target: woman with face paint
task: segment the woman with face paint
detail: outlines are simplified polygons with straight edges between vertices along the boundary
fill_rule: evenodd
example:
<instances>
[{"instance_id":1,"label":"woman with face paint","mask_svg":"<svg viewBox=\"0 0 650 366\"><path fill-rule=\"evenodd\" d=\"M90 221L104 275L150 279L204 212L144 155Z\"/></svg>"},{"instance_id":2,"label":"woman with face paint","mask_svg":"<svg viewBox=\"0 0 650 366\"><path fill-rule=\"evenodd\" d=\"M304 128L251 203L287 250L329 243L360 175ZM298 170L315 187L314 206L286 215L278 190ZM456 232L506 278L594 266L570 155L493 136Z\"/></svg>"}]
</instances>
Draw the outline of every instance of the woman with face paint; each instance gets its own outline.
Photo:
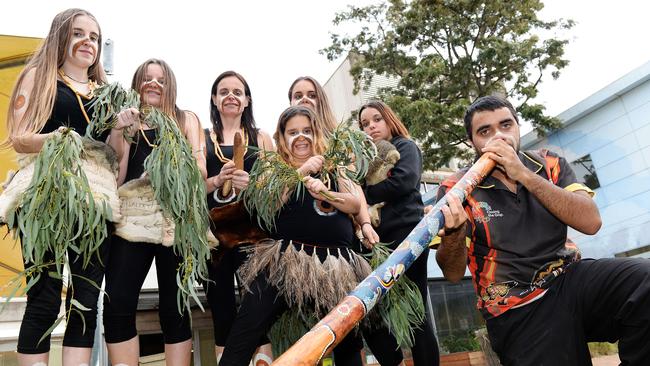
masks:
<instances>
[{"instance_id":1,"label":"woman with face paint","mask_svg":"<svg viewBox=\"0 0 650 366\"><path fill-rule=\"evenodd\" d=\"M249 85L241 75L233 71L226 71L219 75L212 84L210 103L210 115L212 126L204 131L205 150L207 167L206 191L209 209L220 207L236 201L236 191L244 189L248 184L248 172L257 158L256 147L265 150L275 150L270 136L256 127L253 111L253 102ZM210 282L204 284L207 299L212 311L215 341L215 350L217 361L221 358L224 346L236 315L235 280L236 271L246 259L247 243L229 249L222 245L215 250L209 268ZM253 364L261 366L272 363L272 353L268 338L262 337L257 344L260 348L253 358ZM240 133L246 148L244 159L244 169L237 169L233 161L235 133ZM222 188L227 181L231 181L233 189L224 197Z\"/></svg>"},{"instance_id":2,"label":"woman with face paint","mask_svg":"<svg viewBox=\"0 0 650 366\"><path fill-rule=\"evenodd\" d=\"M358 117L359 127L376 142L382 140L391 142L400 154L400 158L384 181L364 188L365 197L370 205L385 201L385 205L381 210L381 223L376 229L382 243L391 243L393 249L402 242L423 217L423 206L419 188L422 171L422 159L420 150L410 137L407 129L390 107L380 101L373 101L361 106ZM419 328L414 330L414 345L411 350L415 366L439 365L439 352L430 317L427 281L427 267L428 249L418 258L406 272L406 276L416 284L421 294L425 308L426 320ZM363 333L367 343L373 352L381 352L382 335L372 333Z\"/></svg>"},{"instance_id":3,"label":"woman with face paint","mask_svg":"<svg viewBox=\"0 0 650 366\"><path fill-rule=\"evenodd\" d=\"M322 155L326 148L325 133L317 123L316 116L312 110L303 106L293 106L284 111L280 117L274 137L279 153L283 160L295 168L299 174L305 177L305 192L301 198L293 194L285 194L283 206L276 218L274 231L270 234L273 239L258 245L248 261L240 270L243 284L248 291L244 295L241 306L227 340L220 366L246 365L260 340L279 316L286 311L297 311L306 318L323 316L330 309L370 271L367 262L350 249L354 238L353 226L348 214L357 214L360 202L354 193L355 187L351 181L344 180L333 182L329 189L320 179L310 176L318 171L323 163ZM360 339L351 332L334 351L336 365L362 365L360 351L362 345ZM321 192L328 194L334 199L325 198Z\"/></svg>"},{"instance_id":4,"label":"woman with face paint","mask_svg":"<svg viewBox=\"0 0 650 366\"><path fill-rule=\"evenodd\" d=\"M309 76L303 76L298 78L291 84L288 95L291 106L302 105L309 107L315 112L317 119L319 128L328 134L336 128L337 122L330 108L327 96L321 85L313 78Z\"/></svg>"},{"instance_id":5,"label":"woman with face paint","mask_svg":"<svg viewBox=\"0 0 650 366\"><path fill-rule=\"evenodd\" d=\"M191 360L191 337L190 316L185 309L181 315L177 303L177 269L183 259L174 253L174 248L152 243L132 242L115 234L106 271L106 296L104 300L104 326L109 355L112 365L137 365L139 360L139 344L136 326L136 312L140 290L154 258L159 292L159 317L165 345L165 356L167 365L189 365ZM163 60L149 59L138 67L133 77L131 88L140 92L141 107L155 107L175 120L191 146L199 167L205 178L205 162L200 141L201 125L195 113L179 109L176 105L176 79L169 65ZM128 127L132 142L128 141L120 131L112 131L109 142L117 153L120 164L119 184L139 178L145 174L144 161L152 151L157 131L140 120L140 112L133 107L118 113L118 122Z\"/></svg>"},{"instance_id":6,"label":"woman with face paint","mask_svg":"<svg viewBox=\"0 0 650 366\"><path fill-rule=\"evenodd\" d=\"M58 131L68 127L83 136L92 114L93 90L95 85L106 83L105 73L99 61L102 41L99 25L93 15L83 9L68 9L56 15L52 22L48 35L20 74L10 100L7 122L10 146L19 154L35 154L40 152L47 139ZM67 250L70 273L65 309L70 309L72 299L89 309L83 313L83 318L75 311L70 311L63 340L63 365L81 365L89 363L94 338L99 290L91 282L101 285L105 269L99 260L105 262L109 239L100 245L99 258L92 257L88 266L83 267L84 258L70 249ZM50 341L49 335L39 342L58 317L61 301L62 279L48 275L48 271L57 271L46 268L37 281L28 291L26 309L21 325L17 348L19 365L48 365ZM106 136L96 137L104 141ZM24 268L32 266L28 261ZM51 261L55 260L51 252ZM115 128L123 128L122 124Z\"/></svg>"}]
</instances>

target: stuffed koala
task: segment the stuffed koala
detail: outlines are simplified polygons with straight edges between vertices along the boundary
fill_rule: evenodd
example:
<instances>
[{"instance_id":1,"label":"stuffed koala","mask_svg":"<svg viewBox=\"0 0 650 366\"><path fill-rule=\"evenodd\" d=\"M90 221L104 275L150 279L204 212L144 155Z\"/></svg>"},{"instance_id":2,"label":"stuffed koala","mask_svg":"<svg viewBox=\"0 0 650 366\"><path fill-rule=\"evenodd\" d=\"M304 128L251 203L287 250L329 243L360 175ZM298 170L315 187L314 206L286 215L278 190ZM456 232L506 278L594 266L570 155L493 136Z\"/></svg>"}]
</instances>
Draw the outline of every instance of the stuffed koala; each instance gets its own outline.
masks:
<instances>
[{"instance_id":1,"label":"stuffed koala","mask_svg":"<svg viewBox=\"0 0 650 366\"><path fill-rule=\"evenodd\" d=\"M376 143L377 151L377 158L370 163L365 180L367 186L371 186L379 183L385 180L390 175L390 171L400 158L400 154L397 150L394 145L389 142L384 140L381 140ZM368 207L372 226L376 228L380 225L380 210L385 204L385 202L381 202Z\"/></svg>"}]
</instances>

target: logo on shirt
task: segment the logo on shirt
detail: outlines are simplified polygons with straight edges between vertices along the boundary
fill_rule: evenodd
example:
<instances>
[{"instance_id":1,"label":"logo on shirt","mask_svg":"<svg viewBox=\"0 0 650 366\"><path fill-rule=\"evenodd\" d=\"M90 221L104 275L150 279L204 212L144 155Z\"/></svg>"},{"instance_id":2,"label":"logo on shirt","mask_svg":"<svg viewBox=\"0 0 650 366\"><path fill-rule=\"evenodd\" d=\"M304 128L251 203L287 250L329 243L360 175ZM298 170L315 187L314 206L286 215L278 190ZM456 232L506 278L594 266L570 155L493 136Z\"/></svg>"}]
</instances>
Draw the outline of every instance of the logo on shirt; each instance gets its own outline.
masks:
<instances>
[{"instance_id":1,"label":"logo on shirt","mask_svg":"<svg viewBox=\"0 0 650 366\"><path fill-rule=\"evenodd\" d=\"M505 216L498 210L493 210L488 203L483 201L479 201L477 205L472 207L472 215L475 221L480 224L489 222L491 219Z\"/></svg>"}]
</instances>

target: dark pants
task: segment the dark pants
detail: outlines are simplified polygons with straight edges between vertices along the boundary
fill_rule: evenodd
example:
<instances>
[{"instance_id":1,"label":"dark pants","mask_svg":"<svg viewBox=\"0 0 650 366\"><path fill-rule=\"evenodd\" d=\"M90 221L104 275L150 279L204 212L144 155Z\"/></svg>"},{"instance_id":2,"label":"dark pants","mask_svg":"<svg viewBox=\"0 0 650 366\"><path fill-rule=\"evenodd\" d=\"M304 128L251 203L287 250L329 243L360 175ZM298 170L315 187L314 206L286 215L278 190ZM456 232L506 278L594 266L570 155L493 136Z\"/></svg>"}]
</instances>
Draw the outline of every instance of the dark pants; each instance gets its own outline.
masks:
<instances>
[{"instance_id":1,"label":"dark pants","mask_svg":"<svg viewBox=\"0 0 650 366\"><path fill-rule=\"evenodd\" d=\"M587 342L603 341L610 342L619 341L619 356L623 365L650 365L650 259L611 259L585 260L571 265L564 274L553 283L542 298L520 308L512 309L486 322L492 346L499 356L503 365L592 365Z\"/></svg>"},{"instance_id":2,"label":"dark pants","mask_svg":"<svg viewBox=\"0 0 650 366\"><path fill-rule=\"evenodd\" d=\"M212 254L219 257L218 261L213 258L209 266L209 278L211 282L205 283L204 286L208 303L211 308L215 341L215 345L220 346L225 346L226 340L234 322L237 313L237 309L235 289L235 275L240 266L245 262L248 257L244 246L239 246L232 249L228 249ZM268 339L265 334L257 345L263 345L269 343Z\"/></svg>"},{"instance_id":3,"label":"dark pants","mask_svg":"<svg viewBox=\"0 0 650 366\"><path fill-rule=\"evenodd\" d=\"M243 297L241 306L227 340L225 348L219 366L239 366L248 364L257 346L258 340L265 335L271 326L288 307L282 296L278 296L278 289L268 284L265 274L260 274L250 285L251 292L247 292ZM333 350L336 366L362 366L360 351L362 344L359 339L351 333Z\"/></svg>"},{"instance_id":4,"label":"dark pants","mask_svg":"<svg viewBox=\"0 0 650 366\"><path fill-rule=\"evenodd\" d=\"M66 309L70 309L72 298L90 310L78 312L71 310L67 322L63 342L63 346L92 348L93 344L97 318L97 304L104 273L104 266L107 262L107 256L110 245L110 237L103 242L99 249L99 254L101 261L95 255L87 266L83 269L83 259L71 250L68 250L69 265L71 274L66 299ZM54 323L57 319L61 303L62 280L50 277L47 271L57 271L53 266L42 270L39 280L28 290L26 308L20 328L17 351L24 354L38 354L48 352L50 348L50 335L43 339L39 345L39 340ZM26 263L24 268L29 268L33 263ZM45 260L52 261L53 255Z\"/></svg>"},{"instance_id":5,"label":"dark pants","mask_svg":"<svg viewBox=\"0 0 650 366\"><path fill-rule=\"evenodd\" d=\"M191 339L191 332L189 314L184 309L184 315L180 315L177 303L177 295L178 287L176 281L177 269L182 259L174 254L173 248L164 246L160 244L140 243L133 243L114 235L110 257L106 272L106 296L104 300L104 321L105 335L107 343L117 343L129 340L137 335L136 324L136 313L141 287L155 257L159 294L159 317L165 344L173 344Z\"/></svg>"},{"instance_id":6,"label":"dark pants","mask_svg":"<svg viewBox=\"0 0 650 366\"><path fill-rule=\"evenodd\" d=\"M407 277L413 281L417 286L422 296L425 308L425 313L426 317L424 323L418 328L414 330L414 344L411 350L414 363L415 366L435 366L439 365L439 352L437 340L434 333L431 318L428 298L427 271L427 263L429 250L425 250L405 273ZM365 340L373 354L377 358L381 365L391 365L396 358L395 348L386 343L387 341L386 330L374 331L364 331L363 335ZM396 242L392 245L393 249L402 242Z\"/></svg>"}]
</instances>

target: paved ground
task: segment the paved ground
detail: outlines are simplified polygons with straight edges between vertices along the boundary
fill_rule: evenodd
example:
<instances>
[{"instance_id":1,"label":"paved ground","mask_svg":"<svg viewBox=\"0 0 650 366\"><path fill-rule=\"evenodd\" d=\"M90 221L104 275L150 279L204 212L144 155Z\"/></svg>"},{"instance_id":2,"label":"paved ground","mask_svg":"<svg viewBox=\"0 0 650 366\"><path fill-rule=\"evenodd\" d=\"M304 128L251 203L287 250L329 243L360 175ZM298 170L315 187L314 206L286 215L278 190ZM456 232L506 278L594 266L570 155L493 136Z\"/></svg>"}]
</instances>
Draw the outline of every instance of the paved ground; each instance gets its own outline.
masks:
<instances>
[{"instance_id":1,"label":"paved ground","mask_svg":"<svg viewBox=\"0 0 650 366\"><path fill-rule=\"evenodd\" d=\"M593 366L617 366L621 363L617 354L614 355L601 356L593 359L592 360Z\"/></svg>"}]
</instances>

